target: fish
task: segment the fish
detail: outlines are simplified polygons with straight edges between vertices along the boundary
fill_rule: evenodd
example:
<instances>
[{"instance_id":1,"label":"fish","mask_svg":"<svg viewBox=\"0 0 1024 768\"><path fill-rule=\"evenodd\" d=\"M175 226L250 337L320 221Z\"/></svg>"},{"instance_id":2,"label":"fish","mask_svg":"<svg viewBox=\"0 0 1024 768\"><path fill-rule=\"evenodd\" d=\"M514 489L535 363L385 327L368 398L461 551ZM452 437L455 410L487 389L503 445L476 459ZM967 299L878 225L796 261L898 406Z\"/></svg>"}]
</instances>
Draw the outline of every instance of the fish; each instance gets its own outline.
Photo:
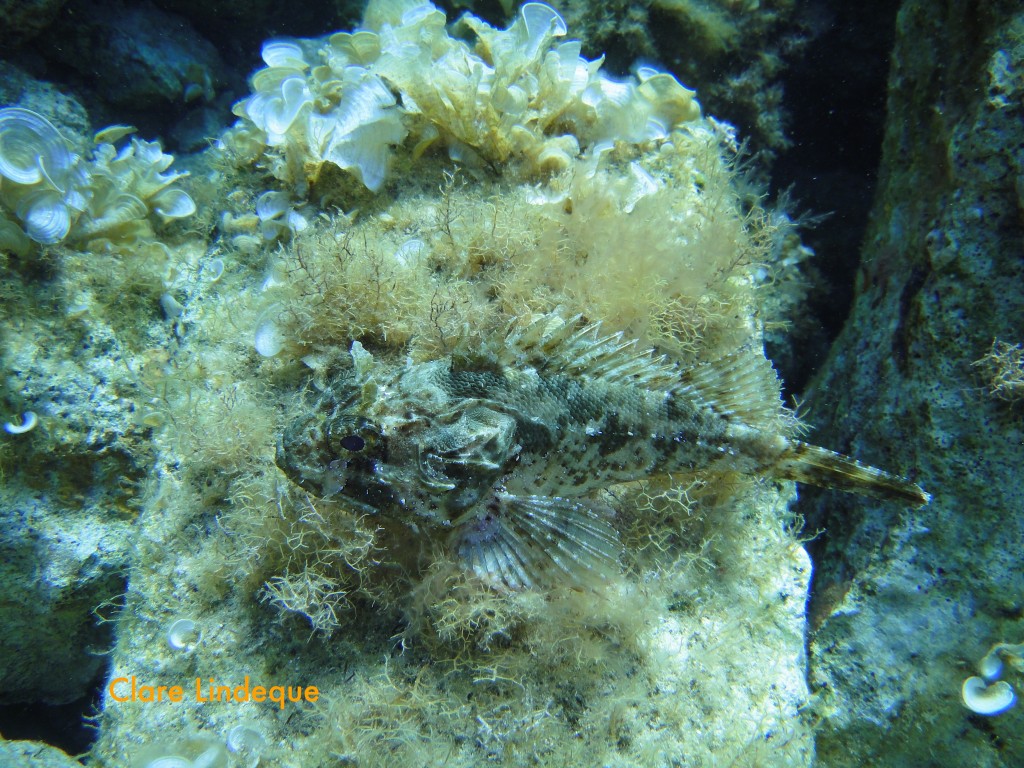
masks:
<instances>
[{"instance_id":1,"label":"fish","mask_svg":"<svg viewBox=\"0 0 1024 768\"><path fill-rule=\"evenodd\" d=\"M483 580L515 590L540 587L557 579L579 580L613 571L621 552L612 510L601 493L612 486L661 475L721 471L800 482L920 507L929 503L931 496L915 483L830 450L801 441L785 428L775 371L759 348L747 347L714 362L685 367L642 347L621 333L603 334L599 325L553 313L507 326L497 354L474 363L451 357L392 365L377 360L357 341L351 342L350 362L281 433L275 462L290 480L315 497L340 499L355 511L406 522L415 532L446 536L469 570Z\"/></svg>"}]
</instances>

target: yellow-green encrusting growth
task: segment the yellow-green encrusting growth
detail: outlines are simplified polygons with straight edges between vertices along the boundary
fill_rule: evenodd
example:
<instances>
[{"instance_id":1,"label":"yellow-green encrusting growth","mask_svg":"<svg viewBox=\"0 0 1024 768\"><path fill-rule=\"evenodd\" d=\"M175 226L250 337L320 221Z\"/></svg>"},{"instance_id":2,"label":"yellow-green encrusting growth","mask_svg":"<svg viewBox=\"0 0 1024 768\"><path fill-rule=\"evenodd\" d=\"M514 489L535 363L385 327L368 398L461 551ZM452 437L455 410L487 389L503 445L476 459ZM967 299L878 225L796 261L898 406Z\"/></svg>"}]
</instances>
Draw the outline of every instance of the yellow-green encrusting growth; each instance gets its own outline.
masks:
<instances>
[{"instance_id":1,"label":"yellow-green encrusting growth","mask_svg":"<svg viewBox=\"0 0 1024 768\"><path fill-rule=\"evenodd\" d=\"M175 338L137 358L140 416L153 429L158 469L147 479L127 609L120 616L113 675L139 675L156 685L206 678L317 685L321 699L280 712L275 706L214 702L130 707L107 700L96 755L102 765L128 765L157 738L172 752L175 739L222 738L242 722L266 735L261 765L427 765L536 764L541 765L810 764L811 741L797 711L808 695L803 680L803 601L810 569L785 506L793 491L738 476L663 477L612 489L606 494L624 549L622 568L599 591L568 584L512 593L487 586L468 574L440 542L333 499L312 498L283 476L273 461L280 430L345 361L356 339L379 360L486 359L511 319L532 313L580 314L687 363L714 359L758 339L774 298L769 289L773 235L736 191L736 147L731 128L699 115L690 93L664 72L618 84L580 57L554 11L531 2L505 32L468 17L453 31L431 6L396 0L370 3L362 29L314 41L280 41L263 54L271 74L254 76L254 95L235 109L241 122L224 137L207 175L213 190L190 189L201 211L217 200L221 213L201 221L196 236L210 242L178 275ZM187 614L202 637L191 654L172 654L163 638L170 622ZM371 108L347 124L347 98ZM556 114L545 87L563 86ZM764 397L778 399L777 385L769 381ZM365 135L380 140L356 152Z\"/></svg>"}]
</instances>

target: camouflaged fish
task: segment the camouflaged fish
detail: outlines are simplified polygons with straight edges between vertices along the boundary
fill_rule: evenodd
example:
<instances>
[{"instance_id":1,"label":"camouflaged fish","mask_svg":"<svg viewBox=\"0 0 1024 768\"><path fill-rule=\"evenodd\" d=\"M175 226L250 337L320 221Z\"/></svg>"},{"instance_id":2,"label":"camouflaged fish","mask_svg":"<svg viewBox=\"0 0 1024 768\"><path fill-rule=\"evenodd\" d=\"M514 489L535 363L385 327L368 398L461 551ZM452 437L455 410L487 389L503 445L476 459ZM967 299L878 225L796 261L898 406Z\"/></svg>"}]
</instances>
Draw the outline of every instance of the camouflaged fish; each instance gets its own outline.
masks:
<instances>
[{"instance_id":1,"label":"camouflaged fish","mask_svg":"<svg viewBox=\"0 0 1024 768\"><path fill-rule=\"evenodd\" d=\"M351 346L352 368L325 390L308 416L287 427L278 448L277 465L299 486L320 497L338 496L359 510L403 520L419 530L426 526L451 532L455 548L477 575L515 589L539 585L559 573L575 578L613 568L620 551L610 509L593 496L602 488L659 474L717 469L791 480L897 501L916 507L928 503L930 496L915 484L847 457L780 434L778 392L765 398L764 381L777 381L763 353L750 350L684 371L617 335L602 337L596 325L578 329L575 321L552 315L509 329L502 357L491 365L464 370L449 359L391 368L376 361L357 341Z\"/></svg>"}]
</instances>

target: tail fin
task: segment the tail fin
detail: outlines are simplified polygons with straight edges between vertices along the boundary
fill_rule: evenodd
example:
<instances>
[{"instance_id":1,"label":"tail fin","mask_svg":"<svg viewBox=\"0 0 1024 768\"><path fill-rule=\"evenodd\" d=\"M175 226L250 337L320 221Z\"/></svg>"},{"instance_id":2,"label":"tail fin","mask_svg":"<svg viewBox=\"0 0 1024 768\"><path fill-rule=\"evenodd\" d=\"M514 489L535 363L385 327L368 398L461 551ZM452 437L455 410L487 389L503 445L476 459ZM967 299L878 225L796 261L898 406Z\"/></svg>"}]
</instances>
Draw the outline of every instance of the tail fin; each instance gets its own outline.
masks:
<instances>
[{"instance_id":1,"label":"tail fin","mask_svg":"<svg viewBox=\"0 0 1024 768\"><path fill-rule=\"evenodd\" d=\"M927 505L932 497L916 484L897 476L864 464L848 456L799 441L793 440L789 449L777 465L776 473L784 478L825 488L839 490L903 503L916 508Z\"/></svg>"}]
</instances>

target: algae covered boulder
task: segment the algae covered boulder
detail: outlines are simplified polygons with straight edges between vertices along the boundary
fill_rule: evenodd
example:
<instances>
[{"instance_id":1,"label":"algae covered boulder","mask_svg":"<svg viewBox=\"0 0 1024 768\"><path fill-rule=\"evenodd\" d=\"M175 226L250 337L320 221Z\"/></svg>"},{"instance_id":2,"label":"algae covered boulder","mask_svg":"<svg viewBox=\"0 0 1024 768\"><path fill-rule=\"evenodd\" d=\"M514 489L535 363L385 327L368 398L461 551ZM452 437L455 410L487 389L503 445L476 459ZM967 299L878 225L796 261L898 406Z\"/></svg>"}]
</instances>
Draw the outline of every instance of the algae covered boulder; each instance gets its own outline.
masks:
<instances>
[{"instance_id":1,"label":"algae covered boulder","mask_svg":"<svg viewBox=\"0 0 1024 768\"><path fill-rule=\"evenodd\" d=\"M209 155L211 187L189 187L213 245L205 254L179 245L188 268L175 270L162 311L175 338L165 362L142 367L157 468L146 484L126 606L120 615L94 756L112 765L182 754L217 761L220 747L274 762L320 765L326 755L344 764L669 764L683 753L747 764L809 765L814 747L799 712L806 699L803 613L810 568L787 506L793 487L730 468L702 468L591 489L590 516L573 521L573 539L601 545L601 580L497 578L439 526L420 525L345 493L338 463L313 483L280 455L284 434L342 380L356 380L367 402L389 398L388 369L428 372L445 363L481 372L516 361L508 330L545 317L604 353L579 371L596 371L618 359L621 376L642 374L637 362L653 346L683 370L761 345L762 316L790 302L781 264L770 281L763 266L788 234L738 190L734 130L701 115L694 93L669 74L645 67L631 78L613 78L584 56L561 17L546 5L528 3L504 30L468 16L451 24L429 4L371 2L361 27L318 37L268 40L249 94L234 106L238 120ZM481 404L474 413L451 417L464 441L444 448L448 463L410 456L375 475L390 483L407 471L438 488L455 473L490 471L458 446L503 445L501 423ZM795 424L781 407L777 379L763 359L742 376L750 407L785 432ZM589 327L599 323L602 335L638 341L633 358L615 358ZM349 452L377 445L370 430L334 435ZM583 531L600 520L598 539Z\"/></svg>"}]
</instances>

